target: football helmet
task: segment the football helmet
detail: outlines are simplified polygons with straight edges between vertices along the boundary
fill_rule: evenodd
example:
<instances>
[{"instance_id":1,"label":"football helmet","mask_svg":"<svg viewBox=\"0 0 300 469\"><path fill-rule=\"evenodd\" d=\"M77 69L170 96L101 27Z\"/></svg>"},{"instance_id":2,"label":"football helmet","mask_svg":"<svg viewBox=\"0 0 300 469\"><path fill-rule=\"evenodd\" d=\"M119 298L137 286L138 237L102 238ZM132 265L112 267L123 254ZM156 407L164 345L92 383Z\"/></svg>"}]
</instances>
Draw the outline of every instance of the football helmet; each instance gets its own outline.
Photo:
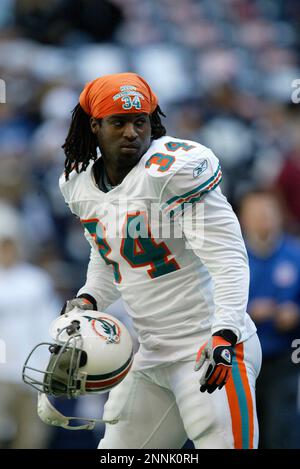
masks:
<instances>
[{"instance_id":1,"label":"football helmet","mask_svg":"<svg viewBox=\"0 0 300 469\"><path fill-rule=\"evenodd\" d=\"M103 422L107 423L114 424L118 422L118 418L111 420L105 420L97 418L76 417L72 416L68 417L59 412L50 402L48 396L44 393L38 391L38 402L37 409L38 415L44 423L49 425L61 427L65 429L72 430L92 430L97 422ZM83 424L78 425L79 421L82 422L87 422Z\"/></svg>"},{"instance_id":2,"label":"football helmet","mask_svg":"<svg viewBox=\"0 0 300 469\"><path fill-rule=\"evenodd\" d=\"M54 342L44 342L37 345L29 354L24 364L22 373L23 381L36 389L40 392L50 396L74 398L90 393L103 393L109 391L123 380L131 367L133 359L133 347L131 337L127 329L119 320L108 314L96 311L83 311L75 307L72 311L59 317L52 322L49 329L50 335ZM34 366L34 358L41 348L48 349L48 361L45 371Z\"/></svg>"}]
</instances>

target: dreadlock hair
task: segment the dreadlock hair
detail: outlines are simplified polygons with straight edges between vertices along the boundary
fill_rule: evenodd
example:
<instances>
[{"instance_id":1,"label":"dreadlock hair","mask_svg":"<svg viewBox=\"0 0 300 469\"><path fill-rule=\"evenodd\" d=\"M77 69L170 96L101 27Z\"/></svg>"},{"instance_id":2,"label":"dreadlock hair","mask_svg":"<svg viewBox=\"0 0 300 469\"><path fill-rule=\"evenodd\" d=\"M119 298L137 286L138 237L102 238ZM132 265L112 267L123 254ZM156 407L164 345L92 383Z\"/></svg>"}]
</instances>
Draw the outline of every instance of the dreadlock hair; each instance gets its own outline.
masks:
<instances>
[{"instance_id":1,"label":"dreadlock hair","mask_svg":"<svg viewBox=\"0 0 300 469\"><path fill-rule=\"evenodd\" d=\"M150 120L152 133L151 136L154 140L166 135L166 129L162 124L160 116L166 117L166 116L161 110L158 104L156 108L154 111L150 116Z\"/></svg>"},{"instance_id":2,"label":"dreadlock hair","mask_svg":"<svg viewBox=\"0 0 300 469\"><path fill-rule=\"evenodd\" d=\"M85 171L91 159L95 160L97 157L97 141L96 137L92 132L90 126L90 118L78 103L73 110L71 124L65 142L62 146L66 157L65 162L65 176L67 181L70 173L74 168L78 172ZM81 168L78 167L81 162Z\"/></svg>"},{"instance_id":3,"label":"dreadlock hair","mask_svg":"<svg viewBox=\"0 0 300 469\"><path fill-rule=\"evenodd\" d=\"M90 117L85 112L79 104L77 104L72 112L71 124L65 142L62 146L66 157L65 162L65 177L68 181L70 172L74 169L78 173L85 171L91 160L96 160L98 143L96 136L92 133L90 125ZM151 139L157 139L165 135L166 135L166 129L162 124L160 116L166 117L158 105L150 116L151 130Z\"/></svg>"}]
</instances>

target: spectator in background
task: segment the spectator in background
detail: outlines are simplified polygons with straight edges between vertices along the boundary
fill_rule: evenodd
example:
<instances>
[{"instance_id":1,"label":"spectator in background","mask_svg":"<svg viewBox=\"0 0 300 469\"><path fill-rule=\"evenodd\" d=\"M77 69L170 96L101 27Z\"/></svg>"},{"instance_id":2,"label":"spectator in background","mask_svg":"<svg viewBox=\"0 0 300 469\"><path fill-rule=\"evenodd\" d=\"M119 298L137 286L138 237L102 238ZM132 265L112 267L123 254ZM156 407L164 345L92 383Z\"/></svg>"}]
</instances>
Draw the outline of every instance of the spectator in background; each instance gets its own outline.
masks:
<instances>
[{"instance_id":1,"label":"spectator in background","mask_svg":"<svg viewBox=\"0 0 300 469\"><path fill-rule=\"evenodd\" d=\"M1 341L0 372L0 448L44 448L47 444L48 428L39 420L36 409L37 403L36 395L31 392L29 387L22 384L22 368L29 351L39 342L49 340L47 332L51 321L56 317L60 307L59 302L49 277L43 270L28 263L24 260L27 247L24 241L24 230L20 218L20 214L7 204L0 203L0 337Z\"/></svg>"},{"instance_id":2,"label":"spectator in background","mask_svg":"<svg viewBox=\"0 0 300 469\"><path fill-rule=\"evenodd\" d=\"M110 40L113 36L116 29L122 21L123 17L121 8L107 0L48 0L46 3L39 0L16 0L15 16L17 25L21 34L42 43L51 44L64 44L65 42L81 40L88 42L92 41L99 42Z\"/></svg>"},{"instance_id":3,"label":"spectator in background","mask_svg":"<svg viewBox=\"0 0 300 469\"><path fill-rule=\"evenodd\" d=\"M275 187L285 207L285 219L290 231L299 235L300 233L300 138L299 129L300 119L295 117L293 124L290 127L290 140L292 145L287 157L283 163L276 182Z\"/></svg>"},{"instance_id":4,"label":"spectator in background","mask_svg":"<svg viewBox=\"0 0 300 469\"><path fill-rule=\"evenodd\" d=\"M241 204L240 218L248 251L250 270L250 286L248 311L256 324L263 351L263 362L260 376L257 382L257 400L258 416L260 424L260 448L300 448L300 417L297 405L297 397L299 381L299 365L292 364L291 355L293 350L291 346L293 339L300 337L300 242L286 235L283 230L281 209L277 200L271 193L257 192L251 192L244 197Z\"/></svg>"}]
</instances>

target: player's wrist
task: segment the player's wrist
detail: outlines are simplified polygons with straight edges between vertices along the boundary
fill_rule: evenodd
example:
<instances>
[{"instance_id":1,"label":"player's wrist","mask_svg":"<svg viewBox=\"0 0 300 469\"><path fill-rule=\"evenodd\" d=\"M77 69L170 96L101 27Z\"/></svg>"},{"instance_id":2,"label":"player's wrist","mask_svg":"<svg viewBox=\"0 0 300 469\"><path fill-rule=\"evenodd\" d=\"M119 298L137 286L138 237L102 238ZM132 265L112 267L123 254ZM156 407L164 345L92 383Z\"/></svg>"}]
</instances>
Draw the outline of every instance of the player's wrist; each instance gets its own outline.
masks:
<instances>
[{"instance_id":1,"label":"player's wrist","mask_svg":"<svg viewBox=\"0 0 300 469\"><path fill-rule=\"evenodd\" d=\"M76 297L66 301L60 313L60 315L62 315L66 313L69 313L75 307L83 310L92 310L97 311L97 302L93 296L89 294L85 293L82 294Z\"/></svg>"},{"instance_id":2,"label":"player's wrist","mask_svg":"<svg viewBox=\"0 0 300 469\"><path fill-rule=\"evenodd\" d=\"M95 298L91 295L86 293L83 293L79 295L78 294L77 298L82 298L86 300L90 303L92 304L94 312L95 311L97 311L97 302Z\"/></svg>"},{"instance_id":3,"label":"player's wrist","mask_svg":"<svg viewBox=\"0 0 300 469\"><path fill-rule=\"evenodd\" d=\"M235 346L237 342L237 337L235 333L232 330L228 329L222 329L211 335L221 337L225 340L231 344L231 346Z\"/></svg>"}]
</instances>

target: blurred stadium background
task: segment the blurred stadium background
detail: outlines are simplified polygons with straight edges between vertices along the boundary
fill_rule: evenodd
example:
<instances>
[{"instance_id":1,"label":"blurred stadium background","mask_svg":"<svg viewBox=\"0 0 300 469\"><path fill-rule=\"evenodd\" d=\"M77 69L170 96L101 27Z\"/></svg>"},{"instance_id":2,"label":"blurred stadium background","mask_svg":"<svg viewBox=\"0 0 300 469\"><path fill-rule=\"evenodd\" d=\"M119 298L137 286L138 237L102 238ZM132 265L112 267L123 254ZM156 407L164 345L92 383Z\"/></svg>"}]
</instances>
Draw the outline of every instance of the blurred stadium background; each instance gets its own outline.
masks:
<instances>
[{"instance_id":1,"label":"blurred stadium background","mask_svg":"<svg viewBox=\"0 0 300 469\"><path fill-rule=\"evenodd\" d=\"M34 395L20 383L20 366L29 350L38 340L47 338L48 322L57 315L65 299L73 296L84 281L89 248L82 235L81 228L68 211L58 189L58 178L63 169L64 157L61 147L68 129L71 109L76 105L79 93L84 83L100 75L125 71L135 71L146 78L159 96L161 107L166 114L166 126L170 135L198 141L212 148L221 160L224 174L223 190L237 211L245 193L259 189L280 200L280 210L274 212L284 220L283 233L293 235L294 264L281 273L282 288L290 283L291 269L295 280L292 292L289 288L284 299L293 305L293 319L275 332L285 337L276 350L271 350L266 362L272 364L267 378L273 421L261 409L262 447L300 447L300 423L299 369L295 365L283 380L278 360L283 359L282 369L286 371L286 356L291 363L291 340L299 337L300 273L300 249L297 243L300 235L300 131L299 104L292 102L293 81L300 78L300 4L293 0L111 0L0 0L0 77L6 85L6 102L0 102L0 334L1 344L0 369L0 447L95 448L104 428L99 425L94 432L69 432L40 425L36 416ZM60 402L63 411L100 417L105 395L72 402ZM274 286L263 296L276 303L277 292ZM124 311L119 303L112 311L121 317ZM271 276L269 271L262 258L262 272ZM260 334L263 342L265 329L261 326ZM271 425L276 434L270 436Z\"/></svg>"}]
</instances>

